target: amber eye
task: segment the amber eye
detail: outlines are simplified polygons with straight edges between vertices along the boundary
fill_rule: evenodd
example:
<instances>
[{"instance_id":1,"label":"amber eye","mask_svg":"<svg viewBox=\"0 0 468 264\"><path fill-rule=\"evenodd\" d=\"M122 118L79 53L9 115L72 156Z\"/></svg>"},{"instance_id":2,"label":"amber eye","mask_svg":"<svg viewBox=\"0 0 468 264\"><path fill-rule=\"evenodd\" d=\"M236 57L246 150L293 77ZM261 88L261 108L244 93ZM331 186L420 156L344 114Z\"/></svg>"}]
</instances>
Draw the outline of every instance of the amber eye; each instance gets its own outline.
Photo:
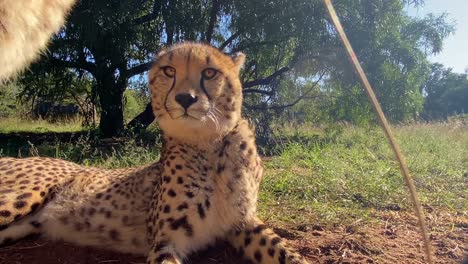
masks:
<instances>
[{"instance_id":1,"label":"amber eye","mask_svg":"<svg viewBox=\"0 0 468 264\"><path fill-rule=\"evenodd\" d=\"M218 71L212 68L207 68L202 71L202 75L205 80L209 80L213 78L217 75Z\"/></svg>"},{"instance_id":2,"label":"amber eye","mask_svg":"<svg viewBox=\"0 0 468 264\"><path fill-rule=\"evenodd\" d=\"M171 78L175 76L176 72L176 69L170 66L164 66L166 67L162 67L162 69L165 75Z\"/></svg>"}]
</instances>

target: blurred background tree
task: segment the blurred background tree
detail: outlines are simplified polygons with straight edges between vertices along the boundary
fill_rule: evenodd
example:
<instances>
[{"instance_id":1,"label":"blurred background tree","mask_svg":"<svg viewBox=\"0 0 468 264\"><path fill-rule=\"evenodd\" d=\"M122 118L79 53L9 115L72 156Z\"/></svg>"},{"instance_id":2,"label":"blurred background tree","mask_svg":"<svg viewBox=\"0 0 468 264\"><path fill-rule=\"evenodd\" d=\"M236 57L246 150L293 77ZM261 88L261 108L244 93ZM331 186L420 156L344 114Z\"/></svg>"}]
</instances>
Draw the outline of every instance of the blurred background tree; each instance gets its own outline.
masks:
<instances>
[{"instance_id":1,"label":"blurred background tree","mask_svg":"<svg viewBox=\"0 0 468 264\"><path fill-rule=\"evenodd\" d=\"M421 93L425 96L423 117L428 120L435 119L444 119L453 115L464 114L468 112L468 77L467 73L461 74L454 73L450 68L446 68L441 64L435 63L431 65L429 74L422 87Z\"/></svg>"}]
</instances>

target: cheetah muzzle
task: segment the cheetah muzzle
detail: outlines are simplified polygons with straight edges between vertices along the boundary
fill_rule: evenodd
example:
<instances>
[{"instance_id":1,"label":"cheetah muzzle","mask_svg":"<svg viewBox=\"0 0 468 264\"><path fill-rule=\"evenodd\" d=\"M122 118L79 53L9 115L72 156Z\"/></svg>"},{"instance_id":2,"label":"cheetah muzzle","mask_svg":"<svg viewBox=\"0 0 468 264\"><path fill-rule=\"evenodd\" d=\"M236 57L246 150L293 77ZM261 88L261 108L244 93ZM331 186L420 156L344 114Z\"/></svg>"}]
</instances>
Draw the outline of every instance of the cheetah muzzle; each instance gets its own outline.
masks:
<instances>
[{"instance_id":1,"label":"cheetah muzzle","mask_svg":"<svg viewBox=\"0 0 468 264\"><path fill-rule=\"evenodd\" d=\"M181 263L190 253L203 249L219 239L229 241L238 252L255 263L308 263L305 259L290 249L284 241L256 217L257 196L263 171L261 160L257 153L254 134L247 121L241 118L242 92L239 73L244 61L244 54L228 56L209 46L195 43L185 43L172 46L160 52L148 76L150 87L153 111L163 132L163 146L160 161L143 167L114 170L105 170L81 166L70 162L50 158L0 159L0 244L16 240L32 233L40 233L52 239L61 239L79 244L103 247L114 250L147 255L147 263Z\"/></svg>"}]
</instances>

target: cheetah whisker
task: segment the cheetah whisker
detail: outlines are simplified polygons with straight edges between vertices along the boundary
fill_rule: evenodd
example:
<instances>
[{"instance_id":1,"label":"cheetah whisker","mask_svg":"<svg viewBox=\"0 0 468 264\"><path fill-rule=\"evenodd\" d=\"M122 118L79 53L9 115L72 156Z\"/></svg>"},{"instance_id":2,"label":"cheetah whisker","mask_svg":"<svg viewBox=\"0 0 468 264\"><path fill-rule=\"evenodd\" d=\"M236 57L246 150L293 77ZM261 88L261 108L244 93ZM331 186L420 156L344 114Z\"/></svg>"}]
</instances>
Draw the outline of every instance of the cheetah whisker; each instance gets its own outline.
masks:
<instances>
[{"instance_id":1,"label":"cheetah whisker","mask_svg":"<svg viewBox=\"0 0 468 264\"><path fill-rule=\"evenodd\" d=\"M221 111L216 107L212 107L212 114L214 117L216 121L217 129L218 132L220 129L220 124L219 120L222 115Z\"/></svg>"},{"instance_id":2,"label":"cheetah whisker","mask_svg":"<svg viewBox=\"0 0 468 264\"><path fill-rule=\"evenodd\" d=\"M207 116L215 125L217 133L220 129L219 122L215 114L211 111L207 113Z\"/></svg>"}]
</instances>

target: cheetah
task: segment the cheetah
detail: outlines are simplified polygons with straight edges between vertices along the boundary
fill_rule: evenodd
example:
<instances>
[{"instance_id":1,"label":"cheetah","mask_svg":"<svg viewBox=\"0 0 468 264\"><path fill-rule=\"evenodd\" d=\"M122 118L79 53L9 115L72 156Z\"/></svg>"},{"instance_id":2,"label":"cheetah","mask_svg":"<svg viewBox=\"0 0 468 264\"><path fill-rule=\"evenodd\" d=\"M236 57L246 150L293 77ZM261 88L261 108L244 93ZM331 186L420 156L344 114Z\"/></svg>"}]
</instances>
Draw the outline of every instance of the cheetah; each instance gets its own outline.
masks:
<instances>
[{"instance_id":1,"label":"cheetah","mask_svg":"<svg viewBox=\"0 0 468 264\"><path fill-rule=\"evenodd\" d=\"M37 58L41 51L45 49L52 35L57 32L64 23L66 17L76 0L0 0L0 62L2 66L0 68L0 83L19 72Z\"/></svg>"},{"instance_id":2,"label":"cheetah","mask_svg":"<svg viewBox=\"0 0 468 264\"><path fill-rule=\"evenodd\" d=\"M257 197L263 173L262 162L257 152L254 134L247 121L241 117L242 89L238 74L245 60L244 54L227 55L208 45L188 42L174 45L160 52L148 76L153 111L163 134L163 146L159 162L140 167L116 170L105 170L83 166L62 160L38 157L22 159L4 158L0 160L0 244L14 241L32 233L39 233L51 239L57 239L119 251L147 255L147 263L180 264L192 253L202 249L219 240L227 240L244 257L255 263L309 263L293 250L257 217Z\"/></svg>"}]
</instances>

